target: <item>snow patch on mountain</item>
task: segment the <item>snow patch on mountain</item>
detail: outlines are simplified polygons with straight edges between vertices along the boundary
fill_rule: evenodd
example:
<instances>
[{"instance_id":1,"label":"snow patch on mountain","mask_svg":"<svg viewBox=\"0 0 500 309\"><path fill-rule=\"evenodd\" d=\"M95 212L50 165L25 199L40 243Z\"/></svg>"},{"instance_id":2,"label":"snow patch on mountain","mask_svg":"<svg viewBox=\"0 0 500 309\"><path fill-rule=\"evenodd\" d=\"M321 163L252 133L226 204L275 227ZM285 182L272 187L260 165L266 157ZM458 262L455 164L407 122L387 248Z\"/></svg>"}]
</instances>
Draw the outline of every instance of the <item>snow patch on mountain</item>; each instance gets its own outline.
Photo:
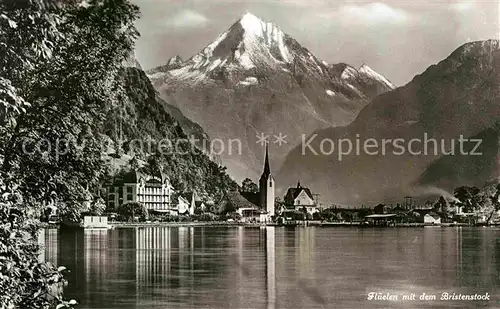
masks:
<instances>
[{"instance_id":1,"label":"snow patch on mountain","mask_svg":"<svg viewBox=\"0 0 500 309\"><path fill-rule=\"evenodd\" d=\"M328 89L326 91L327 95L332 96L332 97L336 95L337 94L333 91Z\"/></svg>"},{"instance_id":2,"label":"snow patch on mountain","mask_svg":"<svg viewBox=\"0 0 500 309\"><path fill-rule=\"evenodd\" d=\"M346 67L343 71L341 75L341 78L345 80L351 79L352 78L356 78L358 71L354 68L350 66L346 66Z\"/></svg>"},{"instance_id":3,"label":"snow patch on mountain","mask_svg":"<svg viewBox=\"0 0 500 309\"><path fill-rule=\"evenodd\" d=\"M168 62L167 61L167 66L171 67L175 66L179 66L182 65L183 61L181 57L178 55L175 56L170 58Z\"/></svg>"},{"instance_id":4,"label":"snow patch on mountain","mask_svg":"<svg viewBox=\"0 0 500 309\"><path fill-rule=\"evenodd\" d=\"M367 65L363 64L358 70L358 72L370 78L381 82L387 85L389 88L394 89L396 88L392 83L383 76L376 72Z\"/></svg>"},{"instance_id":5,"label":"snow patch on mountain","mask_svg":"<svg viewBox=\"0 0 500 309\"><path fill-rule=\"evenodd\" d=\"M237 84L245 86L256 85L258 84L258 79L255 77L248 77L243 81L241 81Z\"/></svg>"}]
</instances>

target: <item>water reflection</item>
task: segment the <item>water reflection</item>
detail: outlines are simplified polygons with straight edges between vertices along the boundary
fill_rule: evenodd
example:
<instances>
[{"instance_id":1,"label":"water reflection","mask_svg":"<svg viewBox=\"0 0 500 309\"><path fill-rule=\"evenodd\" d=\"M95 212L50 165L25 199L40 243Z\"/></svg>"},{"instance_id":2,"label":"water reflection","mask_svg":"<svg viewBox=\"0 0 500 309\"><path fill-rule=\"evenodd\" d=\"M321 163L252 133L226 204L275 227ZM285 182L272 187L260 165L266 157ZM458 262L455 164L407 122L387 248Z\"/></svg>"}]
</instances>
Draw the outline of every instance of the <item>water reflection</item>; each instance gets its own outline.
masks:
<instances>
[{"instance_id":1,"label":"water reflection","mask_svg":"<svg viewBox=\"0 0 500 309\"><path fill-rule=\"evenodd\" d=\"M498 229L435 228L415 229L377 229L371 230L315 228L268 228L148 227L144 228L107 230L45 230L41 237L45 244L45 249L40 258L65 266L72 271L67 276L69 283L65 296L77 299L81 304L80 308L270 308L385 308L468 307L462 302L367 302L366 297L369 292L413 293L432 293L451 292L474 293L489 292L495 298L495 302L474 304L487 307L496 307L500 283L500 246Z\"/></svg>"}]
</instances>

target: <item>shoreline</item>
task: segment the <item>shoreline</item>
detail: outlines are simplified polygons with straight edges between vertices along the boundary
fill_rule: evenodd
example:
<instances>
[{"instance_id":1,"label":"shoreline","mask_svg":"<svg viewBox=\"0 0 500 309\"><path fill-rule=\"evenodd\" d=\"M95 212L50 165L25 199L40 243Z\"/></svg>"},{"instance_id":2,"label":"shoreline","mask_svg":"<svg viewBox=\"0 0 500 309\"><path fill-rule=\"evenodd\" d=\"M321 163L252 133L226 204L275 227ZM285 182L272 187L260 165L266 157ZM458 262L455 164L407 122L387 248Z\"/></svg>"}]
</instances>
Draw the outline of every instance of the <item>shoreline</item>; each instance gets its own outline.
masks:
<instances>
[{"instance_id":1,"label":"shoreline","mask_svg":"<svg viewBox=\"0 0 500 309\"><path fill-rule=\"evenodd\" d=\"M151 227L241 227L262 227L266 226L285 227L309 227L332 228L386 228L411 228L434 227L475 227L479 228L484 227L498 227L498 224L491 224L488 226L476 226L463 223L444 223L438 224L416 223L399 223L393 226L381 226L363 225L359 222L330 222L310 221L302 222L302 221L292 224L281 225L274 223L269 224L263 223L230 222L212 221L207 221L205 222L153 222L149 223L143 222L108 222L108 229L132 228ZM44 223L41 228L60 228L62 224L48 224ZM73 228L92 229L106 229L104 228L91 228L75 227Z\"/></svg>"},{"instance_id":2,"label":"shoreline","mask_svg":"<svg viewBox=\"0 0 500 309\"><path fill-rule=\"evenodd\" d=\"M108 225L114 228L146 227L195 227L199 226L218 227L236 227L240 226L251 227L266 226L266 224L256 223L229 222L213 221L208 221L206 222L153 222L149 223L141 222L137 223L125 222L108 222Z\"/></svg>"},{"instance_id":3,"label":"shoreline","mask_svg":"<svg viewBox=\"0 0 500 309\"><path fill-rule=\"evenodd\" d=\"M364 228L401 228L424 227L483 227L481 226L475 226L464 223L447 223L437 224L415 223L396 224L395 226L371 226L363 225L358 222L349 223L335 222L308 221L295 224L284 225L260 223L230 222L208 221L206 222L156 222L148 223L142 222L138 223L122 222L111 222L107 224L113 228L147 227L156 227L160 226L165 227L195 227L199 226L212 227L237 227L241 226L246 227L260 227L264 226L287 227L341 227ZM499 225L491 225L488 227L494 227Z\"/></svg>"}]
</instances>

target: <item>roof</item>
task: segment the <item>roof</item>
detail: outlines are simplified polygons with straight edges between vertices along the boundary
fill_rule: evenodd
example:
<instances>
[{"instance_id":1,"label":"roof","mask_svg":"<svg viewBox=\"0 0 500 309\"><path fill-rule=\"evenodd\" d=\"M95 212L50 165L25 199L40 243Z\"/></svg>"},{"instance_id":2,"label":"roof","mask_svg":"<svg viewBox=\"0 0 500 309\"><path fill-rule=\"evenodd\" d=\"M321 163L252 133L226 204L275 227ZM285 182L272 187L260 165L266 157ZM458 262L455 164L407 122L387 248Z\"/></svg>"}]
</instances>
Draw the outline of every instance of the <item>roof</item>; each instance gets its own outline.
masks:
<instances>
[{"instance_id":1,"label":"roof","mask_svg":"<svg viewBox=\"0 0 500 309\"><path fill-rule=\"evenodd\" d=\"M110 184L115 185L121 186L126 183L138 183L139 180L141 176L141 172L130 170L132 171L121 171L113 177L113 178Z\"/></svg>"},{"instance_id":2,"label":"roof","mask_svg":"<svg viewBox=\"0 0 500 309\"><path fill-rule=\"evenodd\" d=\"M253 193L255 192L240 192L240 196L241 195L247 200L254 205L259 206L260 206L260 194L259 192Z\"/></svg>"},{"instance_id":3,"label":"roof","mask_svg":"<svg viewBox=\"0 0 500 309\"><path fill-rule=\"evenodd\" d=\"M371 214L373 215L368 215L364 217L367 218L371 218L375 219L390 218L396 216L396 214Z\"/></svg>"},{"instance_id":4,"label":"roof","mask_svg":"<svg viewBox=\"0 0 500 309\"><path fill-rule=\"evenodd\" d=\"M301 186L300 185L300 181L297 186L297 187L290 188L288 189L286 194L285 199L286 200L292 199L293 200L298 197L299 194L303 191L305 191L308 196L312 199L314 200L313 196L309 188L305 188Z\"/></svg>"},{"instance_id":5,"label":"roof","mask_svg":"<svg viewBox=\"0 0 500 309\"><path fill-rule=\"evenodd\" d=\"M156 173L153 175L148 174L144 168L140 168L137 170L122 171L115 175L112 181L112 185L116 185L120 186L126 183L138 183L142 177L148 182L156 182L161 183L168 179L168 176L160 172Z\"/></svg>"},{"instance_id":6,"label":"roof","mask_svg":"<svg viewBox=\"0 0 500 309\"><path fill-rule=\"evenodd\" d=\"M436 213L431 211L431 212L428 213L424 216L431 216L435 219L441 218L440 215Z\"/></svg>"},{"instance_id":7,"label":"roof","mask_svg":"<svg viewBox=\"0 0 500 309\"><path fill-rule=\"evenodd\" d=\"M412 211L417 213L421 215L425 215L433 211L435 209L433 208L426 208L424 209L413 209Z\"/></svg>"},{"instance_id":8,"label":"roof","mask_svg":"<svg viewBox=\"0 0 500 309\"><path fill-rule=\"evenodd\" d=\"M234 208L257 208L259 207L258 198L258 194L254 193L242 193L235 191L231 191L226 194L226 198L228 202L232 204ZM257 203L254 202L257 201Z\"/></svg>"},{"instance_id":9,"label":"roof","mask_svg":"<svg viewBox=\"0 0 500 309\"><path fill-rule=\"evenodd\" d=\"M393 211L398 212L405 211L405 209L400 206L395 206L397 207L393 208Z\"/></svg>"}]
</instances>

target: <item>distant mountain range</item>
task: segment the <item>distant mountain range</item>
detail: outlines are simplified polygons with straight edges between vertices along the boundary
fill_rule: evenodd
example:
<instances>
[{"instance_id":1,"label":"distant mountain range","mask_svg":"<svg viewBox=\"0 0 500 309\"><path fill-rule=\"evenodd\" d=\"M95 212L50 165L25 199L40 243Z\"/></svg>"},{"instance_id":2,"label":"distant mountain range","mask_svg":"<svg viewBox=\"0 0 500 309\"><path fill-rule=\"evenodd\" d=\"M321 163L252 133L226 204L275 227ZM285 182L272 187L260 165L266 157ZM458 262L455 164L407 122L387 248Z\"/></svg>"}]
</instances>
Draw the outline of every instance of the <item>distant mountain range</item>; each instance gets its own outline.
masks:
<instances>
[{"instance_id":1,"label":"distant mountain range","mask_svg":"<svg viewBox=\"0 0 500 309\"><path fill-rule=\"evenodd\" d=\"M181 113L201 126L212 140L220 139L224 145L218 144L223 164L227 166L229 174L239 181L246 177L256 179L261 172L263 153L262 146L256 143L258 134L265 133L271 136L271 164L275 170L280 166L286 154L300 142L302 134L309 134L318 129L347 125L354 120L360 110L372 99L378 95L394 89L394 85L384 77L365 65L357 69L346 64L329 64L319 59L274 24L262 20L248 12L201 51L184 61L178 56L172 58L164 65L146 72L162 98L179 109ZM235 152L235 148L229 153L229 141L238 139L241 143L242 153ZM287 143L280 146L273 144L273 135L287 135Z\"/></svg>"},{"instance_id":2,"label":"distant mountain range","mask_svg":"<svg viewBox=\"0 0 500 309\"><path fill-rule=\"evenodd\" d=\"M335 141L344 138L355 142L358 138L362 143L371 137L380 143L384 139L403 139L406 146L412 139L424 139L425 134L430 139L437 139L437 149L443 140L446 148L450 152L452 143L457 145L459 137L482 139L482 144L478 151L484 153L480 156L465 156L458 153L460 148L456 147L455 155L445 155L440 148L435 155L434 143L428 143L427 154L413 155L407 151L400 155L394 154L394 148L389 145L385 155L370 155L365 153L346 155L340 162L336 152L332 155L316 155L307 148L304 154L300 146L290 152L277 177L277 182L284 186L291 185L298 179L322 195L323 200L348 204L373 203L403 196L442 192L461 185L481 185L487 180L498 176L498 121L500 117L500 49L498 39L468 43L460 47L439 63L431 66L406 85L378 96L362 110L352 123L344 127L322 129L315 132L315 139L309 145L314 149L319 149L321 141L328 139ZM416 150L424 151L423 145L418 143ZM471 150L473 144L468 143L465 150Z\"/></svg>"}]
</instances>

